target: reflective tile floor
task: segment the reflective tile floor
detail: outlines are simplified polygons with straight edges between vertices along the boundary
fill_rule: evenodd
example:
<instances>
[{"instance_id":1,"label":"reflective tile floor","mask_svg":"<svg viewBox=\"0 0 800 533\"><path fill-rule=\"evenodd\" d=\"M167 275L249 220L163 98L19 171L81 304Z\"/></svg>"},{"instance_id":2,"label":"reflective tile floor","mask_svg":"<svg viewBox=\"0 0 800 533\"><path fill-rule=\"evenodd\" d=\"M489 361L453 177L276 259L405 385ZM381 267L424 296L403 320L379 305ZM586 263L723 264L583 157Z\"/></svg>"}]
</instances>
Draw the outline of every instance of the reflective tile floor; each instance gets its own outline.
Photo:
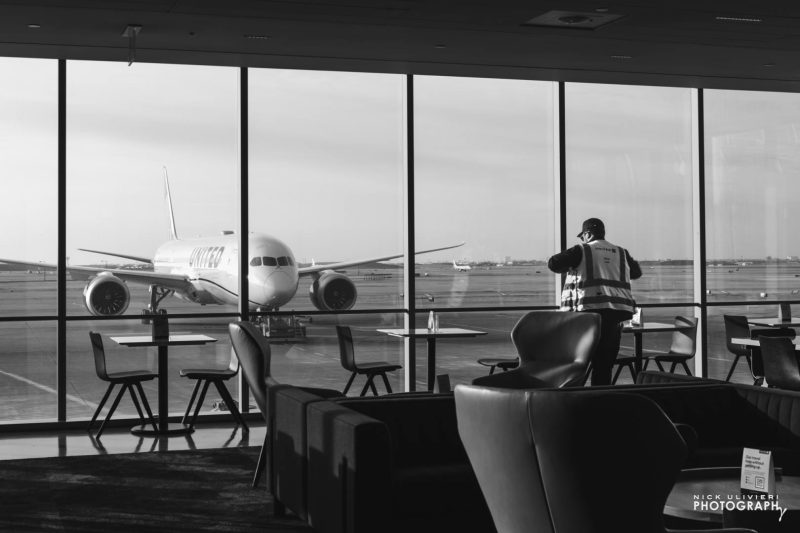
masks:
<instances>
[{"instance_id":1,"label":"reflective tile floor","mask_svg":"<svg viewBox=\"0 0 800 533\"><path fill-rule=\"evenodd\" d=\"M109 428L105 430L100 440L94 438L85 430L14 432L0 433L0 460L81 455L93 455L178 450L204 449L249 446L261 446L265 435L265 427L263 422L248 420L249 432L245 432L231 422L215 422L197 423L194 433L184 436L174 436L166 438L139 437L131 434L128 428Z\"/></svg>"}]
</instances>

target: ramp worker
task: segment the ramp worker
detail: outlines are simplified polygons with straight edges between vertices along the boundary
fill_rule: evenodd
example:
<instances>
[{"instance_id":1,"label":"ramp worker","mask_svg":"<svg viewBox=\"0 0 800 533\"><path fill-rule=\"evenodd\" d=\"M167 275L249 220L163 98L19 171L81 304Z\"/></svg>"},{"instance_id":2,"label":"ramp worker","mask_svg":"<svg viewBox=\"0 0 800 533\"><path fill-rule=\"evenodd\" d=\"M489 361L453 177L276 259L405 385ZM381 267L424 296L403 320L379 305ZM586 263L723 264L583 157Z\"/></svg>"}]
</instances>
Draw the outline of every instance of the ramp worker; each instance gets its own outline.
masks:
<instances>
[{"instance_id":1,"label":"ramp worker","mask_svg":"<svg viewBox=\"0 0 800 533\"><path fill-rule=\"evenodd\" d=\"M582 242L549 258L548 267L553 273L566 273L561 300L561 309L565 311L592 312L601 315L601 332L599 342L592 359L591 385L611 385L611 371L619 350L623 322L630 319L634 313L635 303L631 290L631 280L640 278L642 274L639 264L631 256L627 250L605 240L605 225L599 218L589 218L583 222L581 231L577 236Z\"/></svg>"}]
</instances>

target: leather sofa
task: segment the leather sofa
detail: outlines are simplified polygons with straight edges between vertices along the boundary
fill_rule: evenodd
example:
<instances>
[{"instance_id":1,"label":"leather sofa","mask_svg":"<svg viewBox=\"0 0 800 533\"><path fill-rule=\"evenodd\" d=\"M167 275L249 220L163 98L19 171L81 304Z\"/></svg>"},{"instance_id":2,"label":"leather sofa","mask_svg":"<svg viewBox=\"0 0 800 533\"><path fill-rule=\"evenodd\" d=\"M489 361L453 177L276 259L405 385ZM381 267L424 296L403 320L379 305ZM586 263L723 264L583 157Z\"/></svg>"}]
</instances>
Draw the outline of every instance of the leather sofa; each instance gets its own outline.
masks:
<instances>
[{"instance_id":1,"label":"leather sofa","mask_svg":"<svg viewBox=\"0 0 800 533\"><path fill-rule=\"evenodd\" d=\"M275 498L321 533L396 532L495 531L491 517L458 434L453 394L410 393L373 397L326 400L298 389L282 388L274 395L275 417L273 436Z\"/></svg>"},{"instance_id":2,"label":"leather sofa","mask_svg":"<svg viewBox=\"0 0 800 533\"><path fill-rule=\"evenodd\" d=\"M328 399L291 386L283 386L273 391L274 424L270 432L273 451L271 481L276 499L321 533L416 531L496 531L457 431L453 394L405 393L376 397ZM610 387L574 388L569 390L600 392L608 390L646 395L657 403L673 423L690 425L697 435L685 467L740 465L742 446L774 450L777 465L789 474L800 470L800 419L792 416L800 411L800 393L725 383L652 372L642 372L639 384Z\"/></svg>"}]
</instances>

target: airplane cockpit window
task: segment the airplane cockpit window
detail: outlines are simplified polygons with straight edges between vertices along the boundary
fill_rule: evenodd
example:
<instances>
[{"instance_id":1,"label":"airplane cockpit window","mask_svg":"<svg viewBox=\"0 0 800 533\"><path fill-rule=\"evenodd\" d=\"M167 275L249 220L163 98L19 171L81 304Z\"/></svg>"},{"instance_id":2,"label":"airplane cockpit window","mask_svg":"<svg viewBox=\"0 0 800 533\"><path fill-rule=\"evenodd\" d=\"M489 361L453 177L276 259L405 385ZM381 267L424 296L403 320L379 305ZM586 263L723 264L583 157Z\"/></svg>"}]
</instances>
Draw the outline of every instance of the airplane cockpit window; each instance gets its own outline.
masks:
<instances>
[{"instance_id":1,"label":"airplane cockpit window","mask_svg":"<svg viewBox=\"0 0 800 533\"><path fill-rule=\"evenodd\" d=\"M293 266L294 264L292 258L287 256L287 259L289 266Z\"/></svg>"},{"instance_id":2,"label":"airplane cockpit window","mask_svg":"<svg viewBox=\"0 0 800 533\"><path fill-rule=\"evenodd\" d=\"M279 266L289 266L289 264L288 257L284 256L282 256L277 258Z\"/></svg>"},{"instance_id":3,"label":"airplane cockpit window","mask_svg":"<svg viewBox=\"0 0 800 533\"><path fill-rule=\"evenodd\" d=\"M261 258L262 257L253 257L253 258L250 262L250 266L261 266L262 263Z\"/></svg>"},{"instance_id":4,"label":"airplane cockpit window","mask_svg":"<svg viewBox=\"0 0 800 533\"><path fill-rule=\"evenodd\" d=\"M262 258L264 266L277 266L278 262L277 261L274 257L264 257Z\"/></svg>"}]
</instances>

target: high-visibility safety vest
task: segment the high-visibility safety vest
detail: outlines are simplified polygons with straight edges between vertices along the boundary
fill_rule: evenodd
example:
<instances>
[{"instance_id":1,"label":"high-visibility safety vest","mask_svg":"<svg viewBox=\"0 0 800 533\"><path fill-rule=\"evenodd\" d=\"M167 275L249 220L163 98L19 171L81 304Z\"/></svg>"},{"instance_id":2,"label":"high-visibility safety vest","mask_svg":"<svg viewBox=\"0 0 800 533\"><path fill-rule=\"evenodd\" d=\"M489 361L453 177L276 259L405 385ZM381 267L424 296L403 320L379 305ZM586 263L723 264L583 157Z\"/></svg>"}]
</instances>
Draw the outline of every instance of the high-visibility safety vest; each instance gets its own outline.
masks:
<instances>
[{"instance_id":1,"label":"high-visibility safety vest","mask_svg":"<svg viewBox=\"0 0 800 533\"><path fill-rule=\"evenodd\" d=\"M568 271L562 292L561 310L578 311L601 309L614 309L634 313L635 302L631 292L629 267L627 261L627 253L624 248L612 244L604 240L597 240L582 244L583 257L577 268Z\"/></svg>"}]
</instances>

